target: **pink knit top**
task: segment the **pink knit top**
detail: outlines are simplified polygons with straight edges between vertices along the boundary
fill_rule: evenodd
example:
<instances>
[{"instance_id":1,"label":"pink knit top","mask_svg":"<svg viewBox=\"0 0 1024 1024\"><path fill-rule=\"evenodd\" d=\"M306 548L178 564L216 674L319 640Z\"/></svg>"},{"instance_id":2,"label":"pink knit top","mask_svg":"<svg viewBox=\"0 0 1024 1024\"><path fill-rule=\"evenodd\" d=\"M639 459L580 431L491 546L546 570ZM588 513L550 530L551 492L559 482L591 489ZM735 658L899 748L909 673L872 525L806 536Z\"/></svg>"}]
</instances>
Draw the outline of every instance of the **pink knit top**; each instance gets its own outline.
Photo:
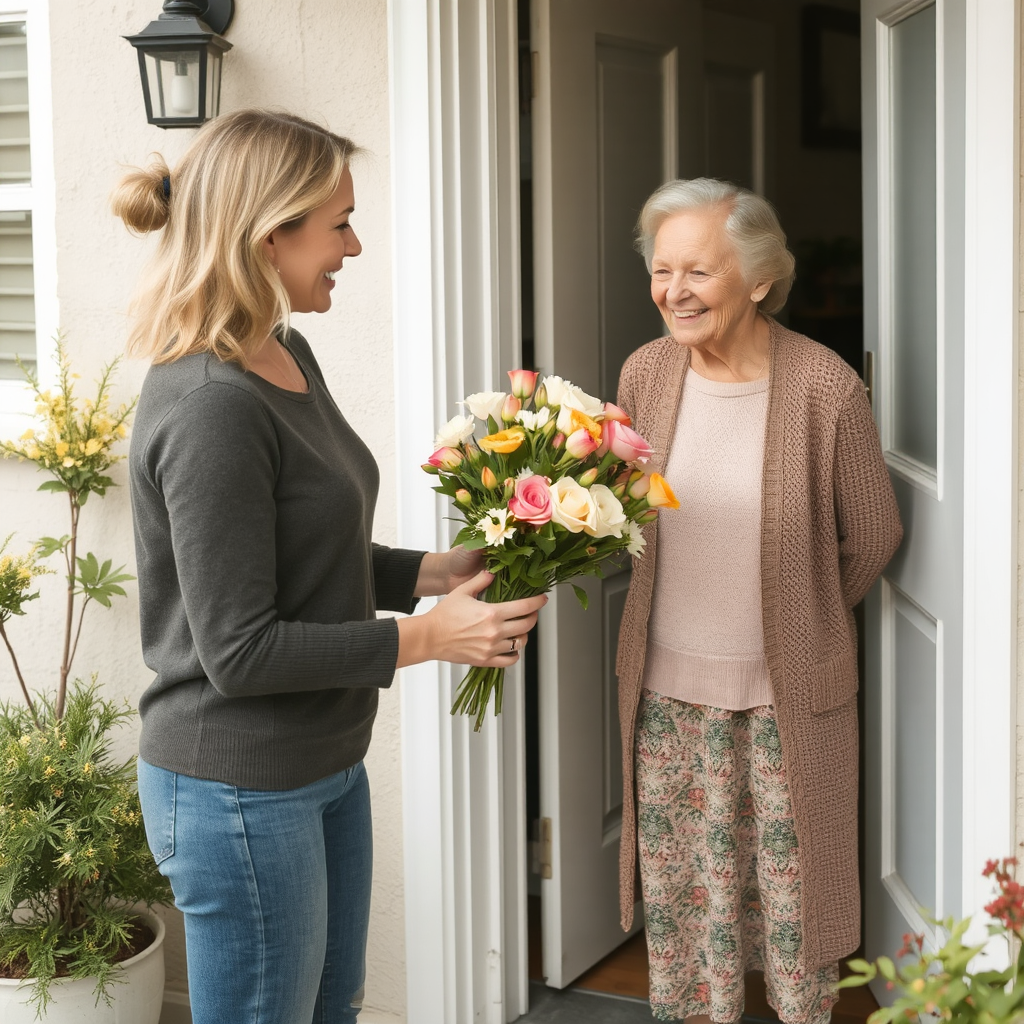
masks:
<instances>
[{"instance_id":1,"label":"pink knit top","mask_svg":"<svg viewBox=\"0 0 1024 1024\"><path fill-rule=\"evenodd\" d=\"M774 702L765 656L761 601L761 508L765 429L768 404L768 378L736 383L707 380L690 368L685 377L679 411L664 474L681 504L679 511L661 516L643 686L660 694L691 703L738 711Z\"/></svg>"}]
</instances>

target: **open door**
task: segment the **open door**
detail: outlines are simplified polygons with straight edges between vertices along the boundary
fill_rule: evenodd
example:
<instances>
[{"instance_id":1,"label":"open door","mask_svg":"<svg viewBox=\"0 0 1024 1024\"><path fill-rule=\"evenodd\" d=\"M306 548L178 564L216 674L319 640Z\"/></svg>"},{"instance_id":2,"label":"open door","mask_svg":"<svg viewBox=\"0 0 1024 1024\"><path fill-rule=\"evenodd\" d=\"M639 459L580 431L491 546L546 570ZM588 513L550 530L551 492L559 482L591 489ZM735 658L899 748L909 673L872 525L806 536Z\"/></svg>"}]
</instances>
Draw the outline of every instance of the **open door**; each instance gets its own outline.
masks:
<instances>
[{"instance_id":1,"label":"open door","mask_svg":"<svg viewBox=\"0 0 1024 1024\"><path fill-rule=\"evenodd\" d=\"M614 400L620 368L631 351L666 332L651 299L649 277L631 242L642 203L657 186L670 178L718 174L763 191L765 180L765 101L771 57L757 56L764 29L742 19L702 13L700 0L533 0L531 10L533 61L533 216L536 361L542 372L559 374L605 400ZM548 985L562 988L624 941L618 911L618 849L621 826L621 762L614 667L618 628L629 580L629 568L587 583L590 611L581 611L571 591L554 593L538 629L541 803L543 972Z\"/></svg>"},{"instance_id":2,"label":"open door","mask_svg":"<svg viewBox=\"0 0 1024 1024\"><path fill-rule=\"evenodd\" d=\"M874 411L905 527L905 542L866 601L865 746L865 953L870 958L895 953L907 931L935 938L927 917L960 916L963 752L964 428L965 23L966 0L935 2L862 0L865 285L865 363ZM894 997L877 983L873 993L884 1006Z\"/></svg>"}]
</instances>

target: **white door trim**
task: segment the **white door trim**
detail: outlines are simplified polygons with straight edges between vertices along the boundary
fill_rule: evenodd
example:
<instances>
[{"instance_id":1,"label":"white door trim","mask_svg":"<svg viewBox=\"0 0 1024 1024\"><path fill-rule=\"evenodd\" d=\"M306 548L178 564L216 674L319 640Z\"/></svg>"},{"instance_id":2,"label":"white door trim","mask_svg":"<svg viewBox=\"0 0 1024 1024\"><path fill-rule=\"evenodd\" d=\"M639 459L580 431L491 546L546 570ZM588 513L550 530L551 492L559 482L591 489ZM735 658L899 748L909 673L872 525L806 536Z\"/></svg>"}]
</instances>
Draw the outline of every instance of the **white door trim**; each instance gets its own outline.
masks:
<instances>
[{"instance_id":1,"label":"white door trim","mask_svg":"<svg viewBox=\"0 0 1024 1024\"><path fill-rule=\"evenodd\" d=\"M1014 853L1015 714L1017 605L1017 372L1018 176L1019 123L1017 51L1019 35L1014 0L971 0L966 9L966 244L964 390L964 675L963 914L973 912L989 899L990 885L979 876L985 860Z\"/></svg>"},{"instance_id":2,"label":"white door trim","mask_svg":"<svg viewBox=\"0 0 1024 1024\"><path fill-rule=\"evenodd\" d=\"M514 0L388 0L388 20L391 132L394 356L399 545L441 551L451 542L446 503L433 493L421 469L438 426L458 411L455 403L471 392L500 388L499 375L515 365L520 349L517 20ZM480 734L472 734L468 718L451 719L449 709L460 671L434 662L401 671L403 812L406 921L406 962L409 1024L504 1024L526 1011L526 841L522 686L517 673L508 674L501 726L491 717Z\"/></svg>"}]
</instances>

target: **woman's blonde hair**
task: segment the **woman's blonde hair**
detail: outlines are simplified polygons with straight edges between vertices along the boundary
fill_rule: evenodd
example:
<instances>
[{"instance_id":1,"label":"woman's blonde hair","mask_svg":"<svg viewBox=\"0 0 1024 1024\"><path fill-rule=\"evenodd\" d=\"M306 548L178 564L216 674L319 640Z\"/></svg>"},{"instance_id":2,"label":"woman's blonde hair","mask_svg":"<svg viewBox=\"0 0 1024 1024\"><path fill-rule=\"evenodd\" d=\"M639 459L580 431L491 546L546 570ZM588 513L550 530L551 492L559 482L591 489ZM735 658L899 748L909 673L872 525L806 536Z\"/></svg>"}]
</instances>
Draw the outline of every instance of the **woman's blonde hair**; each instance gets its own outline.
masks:
<instances>
[{"instance_id":1,"label":"woman's blonde hair","mask_svg":"<svg viewBox=\"0 0 1024 1024\"><path fill-rule=\"evenodd\" d=\"M128 339L128 351L162 364L201 350L247 365L247 357L271 332L287 327L290 308L287 294L262 244L274 230L298 227L308 213L325 203L336 190L346 165L358 148L351 142L299 116L250 108L221 116L203 126L173 173L159 155L147 169L132 169L111 195L112 210L137 234L163 229L159 247L145 274L132 308L136 318Z\"/></svg>"},{"instance_id":2,"label":"woman's blonde hair","mask_svg":"<svg viewBox=\"0 0 1024 1024\"><path fill-rule=\"evenodd\" d=\"M636 226L636 246L651 271L655 237L662 223L671 216L689 210L722 207L728 211L724 230L735 247L746 276L752 281L772 281L771 288L758 304L763 313L774 314L784 306L795 278L795 258L787 248L785 236L773 206L760 195L728 182L710 178L675 179L659 187L646 201Z\"/></svg>"}]
</instances>

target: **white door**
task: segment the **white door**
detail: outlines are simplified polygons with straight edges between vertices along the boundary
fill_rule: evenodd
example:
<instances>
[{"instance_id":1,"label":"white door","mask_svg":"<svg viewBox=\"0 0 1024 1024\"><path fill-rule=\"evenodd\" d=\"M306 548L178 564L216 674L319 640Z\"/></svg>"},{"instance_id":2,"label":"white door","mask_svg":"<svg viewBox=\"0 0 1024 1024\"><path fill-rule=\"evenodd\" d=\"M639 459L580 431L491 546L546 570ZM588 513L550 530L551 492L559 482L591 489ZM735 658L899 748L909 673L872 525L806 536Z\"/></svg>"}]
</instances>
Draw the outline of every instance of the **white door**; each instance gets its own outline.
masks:
<instances>
[{"instance_id":1,"label":"white door","mask_svg":"<svg viewBox=\"0 0 1024 1024\"><path fill-rule=\"evenodd\" d=\"M620 367L631 351L666 331L650 298L649 276L632 246L633 229L644 199L667 179L719 173L761 190L765 181L765 91L769 88L763 31L740 19L703 14L698 0L533 0L531 33L535 55L533 130L535 327L537 364L608 400L614 400ZM564 987L623 941L618 908L618 850L621 827L621 760L614 666L618 628L629 579L628 569L587 583L590 609L582 612L570 590L553 594L539 627L542 842L550 850L542 886L543 973L549 986Z\"/></svg>"},{"instance_id":2,"label":"white door","mask_svg":"<svg viewBox=\"0 0 1024 1024\"><path fill-rule=\"evenodd\" d=\"M873 363L872 401L905 528L905 541L866 602L865 672L865 951L869 958L895 953L907 931L934 937L928 918L960 913L963 755L964 375L965 322L964 53L966 0L922 1L862 0L862 17L866 367ZM894 999L879 983L874 992L881 1003Z\"/></svg>"}]
</instances>

